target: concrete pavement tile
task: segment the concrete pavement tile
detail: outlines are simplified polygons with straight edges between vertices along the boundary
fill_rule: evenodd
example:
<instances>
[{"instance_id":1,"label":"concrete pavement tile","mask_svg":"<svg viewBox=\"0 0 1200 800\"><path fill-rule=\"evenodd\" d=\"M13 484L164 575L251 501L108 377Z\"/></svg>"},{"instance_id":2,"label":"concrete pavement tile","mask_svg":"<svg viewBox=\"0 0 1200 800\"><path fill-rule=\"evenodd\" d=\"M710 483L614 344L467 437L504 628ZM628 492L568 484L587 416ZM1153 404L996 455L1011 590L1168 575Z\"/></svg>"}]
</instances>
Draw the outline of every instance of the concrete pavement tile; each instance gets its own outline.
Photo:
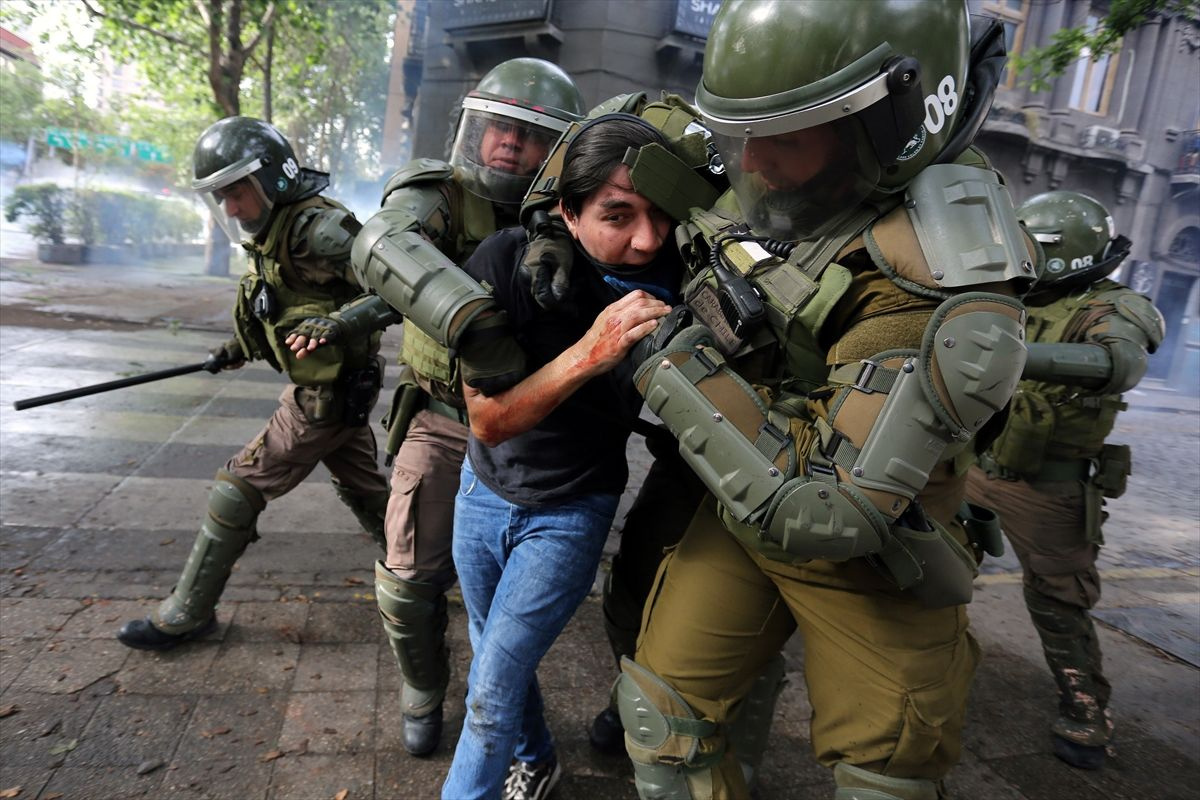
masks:
<instances>
[{"instance_id":1,"label":"concrete pavement tile","mask_svg":"<svg viewBox=\"0 0 1200 800\"><path fill-rule=\"evenodd\" d=\"M1110 797L1140 798L1145 796L1146 787L1153 787L1153 798L1195 798L1197 794L1197 783L1200 779L1200 763L1194 746L1186 752L1180 752L1164 746L1155 738L1119 727L1115 733L1114 746L1115 755L1106 760L1103 777L1096 775L1090 776L1098 791L1103 791Z\"/></svg>"},{"instance_id":2,"label":"concrete pavement tile","mask_svg":"<svg viewBox=\"0 0 1200 800\"><path fill-rule=\"evenodd\" d=\"M79 596L82 587L86 587L88 596L113 600L132 600L155 601L169 593L179 573L178 569L168 571L158 570L110 572L52 571L41 578L42 583L38 592L41 596L52 597Z\"/></svg>"},{"instance_id":3,"label":"concrete pavement tile","mask_svg":"<svg viewBox=\"0 0 1200 800\"><path fill-rule=\"evenodd\" d=\"M180 742L175 763L184 764L194 762L244 760L255 758L276 748L289 698L283 693L267 695L250 693L244 694L201 697Z\"/></svg>"},{"instance_id":4,"label":"concrete pavement tile","mask_svg":"<svg viewBox=\"0 0 1200 800\"><path fill-rule=\"evenodd\" d=\"M279 749L289 753L302 752L326 754L343 753L364 753L374 749L375 691L337 691L294 693L290 698L279 739Z\"/></svg>"},{"instance_id":5,"label":"concrete pavement tile","mask_svg":"<svg viewBox=\"0 0 1200 800\"><path fill-rule=\"evenodd\" d=\"M1087 772L1070 767L1050 753L1048 733L1045 742L1045 752L1033 755L981 759L985 765L997 775L1005 787L1014 786L1024 800L1064 800L1068 798L1084 800L1117 800L1121 796L1109 794L1092 783ZM1133 796L1124 796L1124 800L1138 800L1147 796L1143 792ZM1154 795L1155 800L1166 800L1165 796Z\"/></svg>"},{"instance_id":6,"label":"concrete pavement tile","mask_svg":"<svg viewBox=\"0 0 1200 800\"><path fill-rule=\"evenodd\" d=\"M221 651L208 671L205 683L209 694L223 694L290 690L301 646L291 643L228 643L223 644Z\"/></svg>"},{"instance_id":7,"label":"concrete pavement tile","mask_svg":"<svg viewBox=\"0 0 1200 800\"><path fill-rule=\"evenodd\" d=\"M121 479L115 476L57 472L37 474L32 472L4 472L0 483L0 524L18 523L28 526L50 526L64 528L74 527L84 515L113 490Z\"/></svg>"},{"instance_id":8,"label":"concrete pavement tile","mask_svg":"<svg viewBox=\"0 0 1200 800\"><path fill-rule=\"evenodd\" d=\"M373 589L368 581L355 576L353 582L347 583L345 575L338 584L327 583L316 585L293 587L285 590L285 596L292 597L304 596L305 601L324 604L366 604L369 608L376 603ZM313 575L314 583L318 577L322 575Z\"/></svg>"},{"instance_id":9,"label":"concrete pavement tile","mask_svg":"<svg viewBox=\"0 0 1200 800\"><path fill-rule=\"evenodd\" d=\"M123 692L133 695L200 695L210 692L208 681L222 647L221 643L206 638L163 652L134 650L121 670L113 676Z\"/></svg>"},{"instance_id":10,"label":"concrete pavement tile","mask_svg":"<svg viewBox=\"0 0 1200 800\"><path fill-rule=\"evenodd\" d=\"M1050 753L1049 729L1057 714L1057 695L1051 684L1043 695L1038 697L1010 697L1002 704L973 701L977 698L998 696L988 693L986 686L978 684L973 688L972 701L968 703L967 718L963 735L963 745L981 759L988 761L999 758Z\"/></svg>"},{"instance_id":11,"label":"concrete pavement tile","mask_svg":"<svg viewBox=\"0 0 1200 800\"><path fill-rule=\"evenodd\" d=\"M292 690L294 692L353 691L374 691L376 683L379 644L318 644L306 643L302 646Z\"/></svg>"},{"instance_id":12,"label":"concrete pavement tile","mask_svg":"<svg viewBox=\"0 0 1200 800\"><path fill-rule=\"evenodd\" d=\"M283 641L295 643L305 641L304 632L311 605L305 603L283 602L276 601L270 602L238 602L226 640L231 643L252 642L276 642Z\"/></svg>"},{"instance_id":13,"label":"concrete pavement tile","mask_svg":"<svg viewBox=\"0 0 1200 800\"><path fill-rule=\"evenodd\" d=\"M137 765L119 766L91 766L65 767L58 769L43 790L42 797L60 794L63 800L131 800L135 798L162 798L160 788L164 780L165 771L160 768L146 775L137 776Z\"/></svg>"},{"instance_id":14,"label":"concrete pavement tile","mask_svg":"<svg viewBox=\"0 0 1200 800\"><path fill-rule=\"evenodd\" d=\"M62 760L63 754L51 752L67 743L80 740L87 725L99 705L99 699L81 698L77 695L53 695L25 692L8 692L0 705L15 705L18 711L0 720L0 764L49 767Z\"/></svg>"},{"instance_id":15,"label":"concrete pavement tile","mask_svg":"<svg viewBox=\"0 0 1200 800\"><path fill-rule=\"evenodd\" d=\"M77 746L66 755L65 766L137 766L149 761L161 761L165 766L175 755L177 744L197 704L194 699L172 696L115 695L103 698L80 737Z\"/></svg>"},{"instance_id":16,"label":"concrete pavement tile","mask_svg":"<svg viewBox=\"0 0 1200 800\"><path fill-rule=\"evenodd\" d=\"M85 563L88 568L103 571L133 571L154 570L179 572L190 552L197 530L180 527L180 520L175 519L174 528L121 530L74 529L65 533L61 539L32 562L31 567L38 569L62 569L77 568Z\"/></svg>"},{"instance_id":17,"label":"concrete pavement tile","mask_svg":"<svg viewBox=\"0 0 1200 800\"><path fill-rule=\"evenodd\" d=\"M244 602L279 602L285 587L281 585L265 584L257 576L238 576L236 565L234 576L227 584L222 594L222 603L226 602L232 605Z\"/></svg>"},{"instance_id":18,"label":"concrete pavement tile","mask_svg":"<svg viewBox=\"0 0 1200 800\"><path fill-rule=\"evenodd\" d=\"M51 472L61 469L66 463L74 473L104 473L121 476L130 474L142 461L160 446L155 442L134 442L118 439L98 440L39 434L12 434L5 436L3 453L0 457L0 470L36 471Z\"/></svg>"},{"instance_id":19,"label":"concrete pavement tile","mask_svg":"<svg viewBox=\"0 0 1200 800\"><path fill-rule=\"evenodd\" d=\"M384 637L377 604L373 601L353 603L321 602L311 603L307 623L304 629L304 642L340 642L379 643L383 641Z\"/></svg>"},{"instance_id":20,"label":"concrete pavement tile","mask_svg":"<svg viewBox=\"0 0 1200 800\"><path fill-rule=\"evenodd\" d=\"M1097 609L1093 611L1093 617L1196 667L1200 667L1200 637L1195 610L1192 603L1172 605L1161 603L1149 604L1141 608Z\"/></svg>"},{"instance_id":21,"label":"concrete pavement tile","mask_svg":"<svg viewBox=\"0 0 1200 800\"><path fill-rule=\"evenodd\" d=\"M36 656L46 644L46 640L4 636L0 638L0 694L2 694Z\"/></svg>"},{"instance_id":22,"label":"concrete pavement tile","mask_svg":"<svg viewBox=\"0 0 1200 800\"><path fill-rule=\"evenodd\" d=\"M19 790L19 794L9 796L36 798L53 774L53 770L45 767L28 765L20 766L0 761L0 790Z\"/></svg>"},{"instance_id":23,"label":"concrete pavement tile","mask_svg":"<svg viewBox=\"0 0 1200 800\"><path fill-rule=\"evenodd\" d=\"M364 753L347 755L326 755L316 754L284 757L276 761L271 787L268 793L268 800L315 800L319 798L331 798L344 789L348 792L347 797L352 799L377 797L374 793L374 754ZM399 797L386 800L403 800Z\"/></svg>"},{"instance_id":24,"label":"concrete pavement tile","mask_svg":"<svg viewBox=\"0 0 1200 800\"><path fill-rule=\"evenodd\" d=\"M72 616L60 632L61 638L112 639L125 620L145 616L146 612L145 604L141 601L100 599L92 602Z\"/></svg>"},{"instance_id":25,"label":"concrete pavement tile","mask_svg":"<svg viewBox=\"0 0 1200 800\"><path fill-rule=\"evenodd\" d=\"M73 614L83 607L78 601L63 599L22 598L20 599L5 599L0 605L0 634L7 637L48 638L61 631Z\"/></svg>"},{"instance_id":26,"label":"concrete pavement tile","mask_svg":"<svg viewBox=\"0 0 1200 800\"><path fill-rule=\"evenodd\" d=\"M330 482L317 482L310 479L299 488L271 502L259 520L259 530L266 536L274 532L280 532L289 535L294 531L333 533L358 533L361 528L352 513L337 498ZM349 567L371 564L371 554L364 559L357 559L349 563ZM324 567L325 561L317 560L316 565ZM341 559L335 559L334 564L342 563Z\"/></svg>"},{"instance_id":27,"label":"concrete pavement tile","mask_svg":"<svg viewBox=\"0 0 1200 800\"><path fill-rule=\"evenodd\" d=\"M997 773L985 762L980 760L971 750L964 748L962 760L951 771L946 780L949 796L956 798L987 798L991 800L1025 800L1020 791Z\"/></svg>"},{"instance_id":28,"label":"concrete pavement tile","mask_svg":"<svg viewBox=\"0 0 1200 800\"><path fill-rule=\"evenodd\" d=\"M9 571L24 567L34 558L62 536L62 530L54 528L36 528L19 525L6 525L0 538L0 570Z\"/></svg>"},{"instance_id":29,"label":"concrete pavement tile","mask_svg":"<svg viewBox=\"0 0 1200 800\"><path fill-rule=\"evenodd\" d=\"M181 566L190 549L205 509L211 479L155 478L133 476L126 478L90 510L79 522L79 526L133 532L144 532L144 538L139 540L143 546L166 539L174 539L173 543L154 549L152 557L159 562L170 559L173 552ZM188 519L180 519L180 509L194 509L195 516ZM192 531L189 535L177 534L182 529ZM163 497L170 497L172 502L164 503Z\"/></svg>"},{"instance_id":30,"label":"concrete pavement tile","mask_svg":"<svg viewBox=\"0 0 1200 800\"><path fill-rule=\"evenodd\" d=\"M116 672L121 668L131 651L116 641L55 639L49 642L13 683L9 689L60 694L77 692Z\"/></svg>"},{"instance_id":31,"label":"concrete pavement tile","mask_svg":"<svg viewBox=\"0 0 1200 800\"><path fill-rule=\"evenodd\" d=\"M568 797L578 800L636 800L637 794L632 781L632 775L628 780L605 775L582 775L571 772L565 772L555 792L562 797ZM764 799L770 795L762 795Z\"/></svg>"},{"instance_id":32,"label":"concrete pavement tile","mask_svg":"<svg viewBox=\"0 0 1200 800\"><path fill-rule=\"evenodd\" d=\"M262 800L269 789L273 767L272 763L261 763L255 760L235 759L207 759L197 760L186 756L172 764L163 781L162 790L165 796L190 800Z\"/></svg>"},{"instance_id":33,"label":"concrete pavement tile","mask_svg":"<svg viewBox=\"0 0 1200 800\"><path fill-rule=\"evenodd\" d=\"M162 792L165 797L190 800L263 800L271 783L271 774L275 765L259 763L255 760L222 758L224 759L184 760L172 764L162 782Z\"/></svg>"},{"instance_id":34,"label":"concrete pavement tile","mask_svg":"<svg viewBox=\"0 0 1200 800\"><path fill-rule=\"evenodd\" d=\"M380 800L399 800L403 798L438 798L449 766L449 758L438 758L439 751L431 758L417 759L402 751L380 750L377 745L375 764L375 799ZM565 798L569 795L558 795Z\"/></svg>"}]
</instances>

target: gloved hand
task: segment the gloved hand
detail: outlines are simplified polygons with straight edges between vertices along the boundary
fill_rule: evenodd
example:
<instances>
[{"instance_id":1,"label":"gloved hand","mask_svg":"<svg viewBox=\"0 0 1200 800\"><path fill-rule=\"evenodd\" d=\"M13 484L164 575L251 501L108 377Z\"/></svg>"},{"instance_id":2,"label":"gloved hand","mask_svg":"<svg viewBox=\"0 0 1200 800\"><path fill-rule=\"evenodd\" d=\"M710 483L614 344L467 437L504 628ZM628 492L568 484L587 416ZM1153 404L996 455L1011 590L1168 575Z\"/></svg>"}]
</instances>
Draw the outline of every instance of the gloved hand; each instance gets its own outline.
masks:
<instances>
[{"instance_id":1,"label":"gloved hand","mask_svg":"<svg viewBox=\"0 0 1200 800\"><path fill-rule=\"evenodd\" d=\"M217 347L210 350L209 355L205 362L204 369L209 372L215 374L220 371L240 368L247 362L239 341L236 337L228 340Z\"/></svg>"},{"instance_id":2,"label":"gloved hand","mask_svg":"<svg viewBox=\"0 0 1200 800\"><path fill-rule=\"evenodd\" d=\"M296 355L300 359L304 358L308 352L315 350L318 346L335 342L342 333L342 325L339 320L328 317L311 317L304 320L291 331L284 341Z\"/></svg>"},{"instance_id":3,"label":"gloved hand","mask_svg":"<svg viewBox=\"0 0 1200 800\"><path fill-rule=\"evenodd\" d=\"M574 257L573 240L565 224L558 214L551 215L544 212L535 212L531 224L530 244L526 254L519 267L519 272L523 280L527 281L535 301L543 308L548 310L563 304L571 293L571 273Z\"/></svg>"}]
</instances>

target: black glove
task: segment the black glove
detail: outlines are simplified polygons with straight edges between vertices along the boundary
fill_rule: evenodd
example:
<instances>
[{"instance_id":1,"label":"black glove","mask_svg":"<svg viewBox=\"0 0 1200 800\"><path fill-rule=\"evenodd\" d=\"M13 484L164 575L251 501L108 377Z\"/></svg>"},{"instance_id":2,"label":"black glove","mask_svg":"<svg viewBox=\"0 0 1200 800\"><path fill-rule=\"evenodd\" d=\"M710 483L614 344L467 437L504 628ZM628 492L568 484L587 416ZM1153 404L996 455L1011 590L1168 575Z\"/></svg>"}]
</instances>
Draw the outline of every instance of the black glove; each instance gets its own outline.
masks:
<instances>
[{"instance_id":1,"label":"black glove","mask_svg":"<svg viewBox=\"0 0 1200 800\"><path fill-rule=\"evenodd\" d=\"M323 339L328 343L336 342L342 330L342 325L337 319L326 317L311 317L305 319L290 332L288 336L295 335L305 336L310 340L319 341Z\"/></svg>"},{"instance_id":2,"label":"black glove","mask_svg":"<svg viewBox=\"0 0 1200 800\"><path fill-rule=\"evenodd\" d=\"M531 222L530 245L519 267L520 276L529 284L532 296L541 307L548 310L563 305L571 293L571 273L574 257L573 239L561 217L536 211Z\"/></svg>"},{"instance_id":3,"label":"black glove","mask_svg":"<svg viewBox=\"0 0 1200 800\"><path fill-rule=\"evenodd\" d=\"M675 305L666 316L660 319L658 325L654 331L644 337L635 344L631 352L632 364L640 365L667 346L680 331L692 325L693 319L690 309L685 305Z\"/></svg>"},{"instance_id":4,"label":"black glove","mask_svg":"<svg viewBox=\"0 0 1200 800\"><path fill-rule=\"evenodd\" d=\"M210 350L204 365L205 370L214 374L225 369L235 369L244 366L246 359L238 338L231 338L217 347Z\"/></svg>"}]
</instances>

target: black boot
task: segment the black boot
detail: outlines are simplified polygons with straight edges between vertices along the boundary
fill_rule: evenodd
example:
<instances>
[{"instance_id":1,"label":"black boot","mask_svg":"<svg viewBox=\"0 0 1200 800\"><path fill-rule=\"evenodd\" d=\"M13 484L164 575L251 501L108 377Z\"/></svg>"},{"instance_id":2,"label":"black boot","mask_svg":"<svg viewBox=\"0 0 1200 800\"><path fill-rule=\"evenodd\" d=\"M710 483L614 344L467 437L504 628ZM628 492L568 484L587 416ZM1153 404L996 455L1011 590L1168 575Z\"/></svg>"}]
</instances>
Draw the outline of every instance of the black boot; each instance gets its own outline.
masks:
<instances>
[{"instance_id":1,"label":"black boot","mask_svg":"<svg viewBox=\"0 0 1200 800\"><path fill-rule=\"evenodd\" d=\"M135 649L162 651L169 650L188 641L201 638L215 630L217 626L215 613L206 622L195 628L180 634L169 634L155 627L149 618L130 620L121 627L117 634L117 638L122 644Z\"/></svg>"},{"instance_id":2,"label":"black boot","mask_svg":"<svg viewBox=\"0 0 1200 800\"><path fill-rule=\"evenodd\" d=\"M414 717L407 714L403 714L403 746L408 753L414 756L426 756L432 753L439 743L443 724L443 706L439 703L433 711L426 715L419 717Z\"/></svg>"},{"instance_id":3,"label":"black boot","mask_svg":"<svg viewBox=\"0 0 1200 800\"><path fill-rule=\"evenodd\" d=\"M624 755L626 751L624 741L624 729L618 714L610 707L603 710L594 718L589 729L589 742L594 749L607 755Z\"/></svg>"},{"instance_id":4,"label":"black boot","mask_svg":"<svg viewBox=\"0 0 1200 800\"><path fill-rule=\"evenodd\" d=\"M1107 748L1103 745L1096 746L1080 744L1069 740L1056 734L1052 734L1052 742L1054 754L1061 760L1076 768L1090 770L1098 770L1102 768L1105 761Z\"/></svg>"}]
</instances>

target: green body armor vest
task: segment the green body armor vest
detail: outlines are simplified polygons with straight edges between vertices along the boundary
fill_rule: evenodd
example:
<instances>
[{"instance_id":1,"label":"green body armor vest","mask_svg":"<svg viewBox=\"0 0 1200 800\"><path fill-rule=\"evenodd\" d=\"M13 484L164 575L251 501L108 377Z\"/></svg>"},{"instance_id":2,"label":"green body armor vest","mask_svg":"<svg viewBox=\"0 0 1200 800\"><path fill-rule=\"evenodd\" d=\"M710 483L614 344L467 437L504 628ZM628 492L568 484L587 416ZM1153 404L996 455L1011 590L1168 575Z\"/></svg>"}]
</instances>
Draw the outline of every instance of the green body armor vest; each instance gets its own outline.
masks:
<instances>
[{"instance_id":1,"label":"green body armor vest","mask_svg":"<svg viewBox=\"0 0 1200 800\"><path fill-rule=\"evenodd\" d=\"M1117 414L1127 407L1119 395L1096 396L1082 394L1065 385L1022 380L1013 398L1006 426L991 448L991 454L997 466L1006 472L1028 478L1037 477L1047 463L1099 458L1105 441L1113 429ZM1090 325L1080 325L1081 315L1091 315L1093 324L1105 315L1105 308L1112 313L1120 296L1129 293L1128 289L1110 280L1104 280L1082 293L1061 298L1045 306L1028 306L1027 338L1029 342L1072 343L1084 341L1083 335Z\"/></svg>"},{"instance_id":2,"label":"green body armor vest","mask_svg":"<svg viewBox=\"0 0 1200 800\"><path fill-rule=\"evenodd\" d=\"M303 211L312 208L335 208L345 210L344 206L321 196L315 196L284 208L271 225L263 242L244 245L251 256L249 270L240 280L237 304L234 311L235 331L245 353L252 358L265 360L277 371L286 372L290 380L300 386L316 387L335 384L345 371L361 369L378 346L380 334L345 345L329 345L312 352L303 360L297 360L285 342L288 333L307 317L325 317L362 293L361 287L339 279L320 287L300 280L291 262L289 244L293 227ZM261 298L258 302L260 313L255 313L256 299Z\"/></svg>"},{"instance_id":3,"label":"green body armor vest","mask_svg":"<svg viewBox=\"0 0 1200 800\"><path fill-rule=\"evenodd\" d=\"M482 241L497 230L496 210L492 203L465 190L457 180L450 178L443 184L448 188L446 220L448 224L444 236L434 243L446 256L461 267ZM439 399L459 407L463 406L456 365L452 360L447 349L406 319L399 361L412 367L420 383ZM427 185L412 187L420 191L439 191Z\"/></svg>"}]
</instances>

